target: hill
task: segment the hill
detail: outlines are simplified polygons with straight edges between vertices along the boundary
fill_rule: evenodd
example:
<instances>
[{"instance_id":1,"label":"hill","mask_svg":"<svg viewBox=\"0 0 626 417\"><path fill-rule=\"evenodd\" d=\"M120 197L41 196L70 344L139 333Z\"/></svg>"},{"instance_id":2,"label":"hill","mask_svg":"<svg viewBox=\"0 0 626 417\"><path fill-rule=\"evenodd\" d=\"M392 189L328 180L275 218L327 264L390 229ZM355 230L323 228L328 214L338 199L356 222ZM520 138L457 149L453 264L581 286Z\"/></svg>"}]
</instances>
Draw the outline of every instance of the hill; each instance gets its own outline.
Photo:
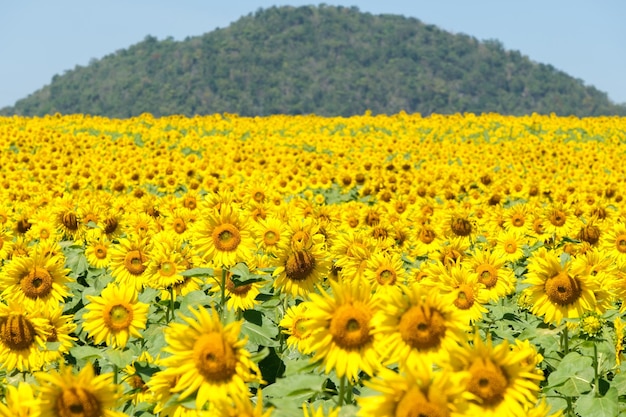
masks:
<instances>
[{"instance_id":1,"label":"hill","mask_svg":"<svg viewBox=\"0 0 626 417\"><path fill-rule=\"evenodd\" d=\"M275 7L249 14L227 27L181 41L167 39L160 41L150 35L139 43L54 77L51 83L10 107L0 110L0 114L39 115L56 113L84 113L114 117L129 117L148 112L158 116L172 114L194 115L226 112L249 116L257 115L314 113L320 115L352 115L366 112L391 114L401 111L422 113L491 112L518 115L532 112L584 116L626 114L626 107L613 104L606 94L548 65L534 62L517 51L505 50L498 41L480 41L468 35L449 33L415 19L392 15L374 15L351 8L329 6Z\"/></svg>"}]
</instances>

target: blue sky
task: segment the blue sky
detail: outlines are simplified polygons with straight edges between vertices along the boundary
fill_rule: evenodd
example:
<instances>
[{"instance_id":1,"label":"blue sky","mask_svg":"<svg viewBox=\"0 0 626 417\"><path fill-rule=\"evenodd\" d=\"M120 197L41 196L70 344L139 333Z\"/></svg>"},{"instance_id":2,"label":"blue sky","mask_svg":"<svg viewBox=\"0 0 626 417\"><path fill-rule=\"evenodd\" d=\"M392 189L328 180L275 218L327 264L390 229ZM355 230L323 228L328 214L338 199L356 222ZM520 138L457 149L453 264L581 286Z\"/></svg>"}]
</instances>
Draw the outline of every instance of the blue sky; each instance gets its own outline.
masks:
<instances>
[{"instance_id":1,"label":"blue sky","mask_svg":"<svg viewBox=\"0 0 626 417\"><path fill-rule=\"evenodd\" d=\"M316 1L269 1L255 0L229 1L199 0L32 0L6 0L0 6L0 108L9 105L50 83L52 77L74 68L141 41L148 35L163 39L170 36L177 40L200 35L219 27L225 27L242 16L275 5L316 5ZM322 2L329 5L357 6L360 11L376 14L386 13L409 16L452 32L469 34L480 40L497 39L508 49L518 50L534 61L549 64L607 93L610 99L618 103L626 103L626 1L620 0L476 0L472 1L462 0L364 0L334 1Z\"/></svg>"}]
</instances>

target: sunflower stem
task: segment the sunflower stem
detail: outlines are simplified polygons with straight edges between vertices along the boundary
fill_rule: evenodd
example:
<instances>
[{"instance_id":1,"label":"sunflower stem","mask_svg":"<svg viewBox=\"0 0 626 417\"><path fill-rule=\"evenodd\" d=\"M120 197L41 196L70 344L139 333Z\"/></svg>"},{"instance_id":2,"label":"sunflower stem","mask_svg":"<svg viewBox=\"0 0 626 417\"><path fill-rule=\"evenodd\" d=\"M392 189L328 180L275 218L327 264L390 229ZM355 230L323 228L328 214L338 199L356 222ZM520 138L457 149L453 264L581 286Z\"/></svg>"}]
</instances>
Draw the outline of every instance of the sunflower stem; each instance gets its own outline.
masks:
<instances>
[{"instance_id":1,"label":"sunflower stem","mask_svg":"<svg viewBox=\"0 0 626 417\"><path fill-rule=\"evenodd\" d=\"M340 385L338 399L338 407L342 407L344 403L344 399L346 384L346 379L345 375L340 378Z\"/></svg>"},{"instance_id":2,"label":"sunflower stem","mask_svg":"<svg viewBox=\"0 0 626 417\"><path fill-rule=\"evenodd\" d=\"M561 345L564 355L567 355L569 352L569 343L568 328L566 323L561 334Z\"/></svg>"},{"instance_id":3,"label":"sunflower stem","mask_svg":"<svg viewBox=\"0 0 626 417\"><path fill-rule=\"evenodd\" d=\"M115 364L113 364L113 381L114 385L117 385L118 383L118 374L119 370L117 365Z\"/></svg>"},{"instance_id":4,"label":"sunflower stem","mask_svg":"<svg viewBox=\"0 0 626 417\"><path fill-rule=\"evenodd\" d=\"M593 358L594 378L594 393L596 397L599 397L599 382L598 363L597 342L596 344L594 340L593 347L594 354Z\"/></svg>"},{"instance_id":5,"label":"sunflower stem","mask_svg":"<svg viewBox=\"0 0 626 417\"><path fill-rule=\"evenodd\" d=\"M226 269L222 266L221 283L221 291L220 304L222 315L225 319L225 313L226 285L226 279L227 273Z\"/></svg>"},{"instance_id":6,"label":"sunflower stem","mask_svg":"<svg viewBox=\"0 0 626 417\"><path fill-rule=\"evenodd\" d=\"M169 286L169 293L170 297L169 301L168 312L167 323L169 323L174 317L174 308L175 310L174 295L173 286Z\"/></svg>"}]
</instances>

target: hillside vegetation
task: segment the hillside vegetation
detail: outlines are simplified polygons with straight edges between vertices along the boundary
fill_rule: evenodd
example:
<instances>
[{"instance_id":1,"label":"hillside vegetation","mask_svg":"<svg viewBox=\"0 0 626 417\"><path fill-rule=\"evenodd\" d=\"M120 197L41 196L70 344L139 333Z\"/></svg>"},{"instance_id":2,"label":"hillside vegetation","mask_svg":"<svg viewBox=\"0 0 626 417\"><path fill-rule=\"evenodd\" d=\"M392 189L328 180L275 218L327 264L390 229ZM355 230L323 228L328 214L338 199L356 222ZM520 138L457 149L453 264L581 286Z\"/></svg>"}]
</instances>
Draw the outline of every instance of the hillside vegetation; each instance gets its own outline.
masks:
<instances>
[{"instance_id":1,"label":"hillside vegetation","mask_svg":"<svg viewBox=\"0 0 626 417\"><path fill-rule=\"evenodd\" d=\"M506 50L499 41L480 41L468 35L450 33L416 19L393 15L373 15L354 8L324 6L275 7L247 15L227 27L181 41L148 36L141 42L53 78L50 84L19 101L12 107L1 109L0 114L36 115L82 113L112 117L131 117L147 112L154 115L232 113L244 116L282 114L355 115L370 110L374 114L404 112L421 114L468 112L480 113L493 112L516 115L533 113L584 116L607 115L626 115L626 106L613 104L606 94L548 65L534 62L519 52Z\"/></svg>"}]
</instances>

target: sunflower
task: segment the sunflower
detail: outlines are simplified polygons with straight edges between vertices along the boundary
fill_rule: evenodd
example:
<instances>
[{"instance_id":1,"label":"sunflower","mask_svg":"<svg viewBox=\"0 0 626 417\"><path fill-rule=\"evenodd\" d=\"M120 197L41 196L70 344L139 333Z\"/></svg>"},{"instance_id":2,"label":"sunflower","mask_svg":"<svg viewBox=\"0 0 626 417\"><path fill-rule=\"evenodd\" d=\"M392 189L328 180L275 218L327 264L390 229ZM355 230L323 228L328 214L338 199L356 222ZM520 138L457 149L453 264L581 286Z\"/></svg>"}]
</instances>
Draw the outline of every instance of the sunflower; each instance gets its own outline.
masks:
<instances>
[{"instance_id":1,"label":"sunflower","mask_svg":"<svg viewBox=\"0 0 626 417\"><path fill-rule=\"evenodd\" d=\"M121 228L126 234L126 236L132 236L141 239L148 239L155 233L159 232L159 227L154 217L145 212L132 211L125 214L122 219Z\"/></svg>"},{"instance_id":2,"label":"sunflower","mask_svg":"<svg viewBox=\"0 0 626 417\"><path fill-rule=\"evenodd\" d=\"M110 252L111 242L108 238L107 235L98 229L89 230L86 235L85 256L89 264L94 268L103 269L108 267L111 259Z\"/></svg>"},{"instance_id":3,"label":"sunflower","mask_svg":"<svg viewBox=\"0 0 626 417\"><path fill-rule=\"evenodd\" d=\"M466 243L470 243L474 241L479 231L477 222L475 216L466 209L453 209L447 211L447 214L440 224L441 228L441 232L447 239L459 239Z\"/></svg>"},{"instance_id":4,"label":"sunflower","mask_svg":"<svg viewBox=\"0 0 626 417\"><path fill-rule=\"evenodd\" d=\"M303 247L299 249L290 249L283 251L277 262L277 266L273 273L274 278L273 287L294 296L299 296L304 297L314 290L316 284L321 282L328 274L330 270L330 262L327 257L327 253L323 248L323 243L317 243L307 248Z\"/></svg>"},{"instance_id":5,"label":"sunflower","mask_svg":"<svg viewBox=\"0 0 626 417\"><path fill-rule=\"evenodd\" d=\"M95 345L105 342L107 346L111 346L115 348L124 348L131 336L141 338L140 328L145 330L149 305L137 301L137 293L133 287L125 286L110 282L102 291L100 296L85 296L89 302L85 307L87 311L83 316L83 328L94 340Z\"/></svg>"},{"instance_id":6,"label":"sunflower","mask_svg":"<svg viewBox=\"0 0 626 417\"><path fill-rule=\"evenodd\" d=\"M409 287L403 285L401 293L389 294L385 302L381 304L381 312L374 319L375 331L378 337L375 343L376 350L380 353L383 363L387 365L398 363L403 367L412 366L421 360L442 364L447 362L451 348L465 340L468 327L464 314L448 302L445 297L440 296L437 289L425 287L419 284L415 284Z\"/></svg>"},{"instance_id":7,"label":"sunflower","mask_svg":"<svg viewBox=\"0 0 626 417\"><path fill-rule=\"evenodd\" d=\"M341 270L341 276L348 279L357 278L362 277L366 267L367 261L378 249L376 240L363 230L357 230L347 229L344 233L340 234L337 238L335 243L331 249L331 253L335 260L334 265Z\"/></svg>"},{"instance_id":8,"label":"sunflower","mask_svg":"<svg viewBox=\"0 0 626 417\"><path fill-rule=\"evenodd\" d=\"M195 223L193 244L199 254L207 261L216 267L230 267L239 262L243 262L249 259L256 247L255 241L248 228L246 219L241 216L238 210L234 205L230 204L222 207L218 210L209 211L205 218Z\"/></svg>"},{"instance_id":9,"label":"sunflower","mask_svg":"<svg viewBox=\"0 0 626 417\"><path fill-rule=\"evenodd\" d=\"M3 226L0 226L0 261L6 260L12 252L13 242L13 233L9 229L5 229Z\"/></svg>"},{"instance_id":10,"label":"sunflower","mask_svg":"<svg viewBox=\"0 0 626 417\"><path fill-rule=\"evenodd\" d=\"M61 359L75 344L77 338L71 335L75 330L77 326L73 321L74 317L73 314L63 315L64 306L60 305L53 309L49 308L44 310L42 316L46 318L50 326L50 332L46 339L46 348L43 353L44 357L44 362L48 363Z\"/></svg>"},{"instance_id":11,"label":"sunflower","mask_svg":"<svg viewBox=\"0 0 626 417\"><path fill-rule=\"evenodd\" d=\"M626 223L615 223L603 236L601 247L609 257L611 257L620 268L626 267Z\"/></svg>"},{"instance_id":12,"label":"sunflower","mask_svg":"<svg viewBox=\"0 0 626 417\"><path fill-rule=\"evenodd\" d=\"M309 336L306 324L307 316L306 312L307 308L307 303L301 303L289 307L280 321L279 326L283 328L282 333L288 335L286 342L288 347L296 349L302 353L307 351Z\"/></svg>"},{"instance_id":13,"label":"sunflower","mask_svg":"<svg viewBox=\"0 0 626 417\"><path fill-rule=\"evenodd\" d=\"M194 222L197 220L197 213L185 207L177 207L165 213L163 228L167 231L173 231L185 239L190 236L190 231Z\"/></svg>"},{"instance_id":14,"label":"sunflower","mask_svg":"<svg viewBox=\"0 0 626 417\"><path fill-rule=\"evenodd\" d=\"M455 265L450 268L446 268L443 264L429 264L425 267L426 275L421 281L421 285L436 288L449 304L457 309L463 314L465 322L469 324L479 321L487 310L484 306L489 300L489 294L485 286L478 281L478 276L474 274L461 264Z\"/></svg>"},{"instance_id":15,"label":"sunflower","mask_svg":"<svg viewBox=\"0 0 626 417\"><path fill-rule=\"evenodd\" d=\"M540 389L539 382L544 379L542 373L537 371L535 362L528 359L536 357L536 351L531 345L525 346L516 345L513 350L506 339L494 347L490 338L484 342L477 333L471 343L467 343L451 352L451 365L456 372L470 372L465 389L474 396L468 403L468 409L466 415L479 415L487 417L497 417L502 416L523 417L527 416L527 411L534 406L537 400L537 395Z\"/></svg>"},{"instance_id":16,"label":"sunflower","mask_svg":"<svg viewBox=\"0 0 626 417\"><path fill-rule=\"evenodd\" d=\"M321 294L310 293L310 301L306 301L306 314L308 319L304 324L309 331L309 351L313 353L312 361L320 361L328 375L333 369L339 378L346 376L349 381L357 381L360 370L371 376L375 373L380 364L379 354L374 347L374 327L373 317L377 310L380 299L372 297L369 284L360 278L341 282L330 281L332 293L321 290Z\"/></svg>"},{"instance_id":17,"label":"sunflower","mask_svg":"<svg viewBox=\"0 0 626 417\"><path fill-rule=\"evenodd\" d=\"M513 270L504 266L505 260L497 256L496 252L491 252L487 250L474 250L464 261L468 269L476 273L478 277L478 282L484 284L487 290L490 301L496 301L514 292L515 288L516 280Z\"/></svg>"},{"instance_id":18,"label":"sunflower","mask_svg":"<svg viewBox=\"0 0 626 417\"><path fill-rule=\"evenodd\" d=\"M147 240L133 237L131 238L120 238L117 244L111 246L110 250L111 262L111 274L120 285L131 287L138 291L144 286L145 272L149 259L147 245Z\"/></svg>"},{"instance_id":19,"label":"sunflower","mask_svg":"<svg viewBox=\"0 0 626 417\"><path fill-rule=\"evenodd\" d=\"M458 417L465 416L467 404L465 397L465 386L469 377L469 372L453 372L447 367L434 372L432 365L424 358L417 357L414 365L397 373L387 368L381 369L377 374L376 378L364 381L364 385L373 390L375 394L368 396L361 396L357 398L357 404L361 407L356 415L364 417L376 416L383 417L437 416Z\"/></svg>"},{"instance_id":20,"label":"sunflower","mask_svg":"<svg viewBox=\"0 0 626 417\"><path fill-rule=\"evenodd\" d=\"M96 375L91 364L87 364L79 373L75 374L72 367L61 366L59 371L54 370L46 373L42 372L34 374L40 383L38 388L40 401L40 417L65 417L70 416L93 417L122 417L126 414L112 410L117 407L120 396L120 387L113 383L113 375L109 373Z\"/></svg>"},{"instance_id":21,"label":"sunflower","mask_svg":"<svg viewBox=\"0 0 626 417\"><path fill-rule=\"evenodd\" d=\"M580 221L574 214L570 207L558 202L546 207L544 214L544 224L546 232L558 239L565 237L574 237L580 226Z\"/></svg>"},{"instance_id":22,"label":"sunflower","mask_svg":"<svg viewBox=\"0 0 626 417\"><path fill-rule=\"evenodd\" d=\"M4 369L9 372L16 369L22 372L41 369L46 363L41 351L45 349L45 342L51 332L50 325L42 312L43 306L38 302L27 310L22 303L11 302L7 305L0 304L0 368Z\"/></svg>"},{"instance_id":23,"label":"sunflower","mask_svg":"<svg viewBox=\"0 0 626 417\"><path fill-rule=\"evenodd\" d=\"M596 298L593 292L601 290L599 284L594 280L590 278L589 272L582 265L573 269L571 260L562 263L559 255L542 247L535 251L529 260L527 278L522 282L529 285L527 290L532 304L531 311L534 315L543 316L545 322L559 325L564 318L579 318L587 311L596 311Z\"/></svg>"},{"instance_id":24,"label":"sunflower","mask_svg":"<svg viewBox=\"0 0 626 417\"><path fill-rule=\"evenodd\" d=\"M178 394L181 401L195 393L196 410L201 410L208 403L221 403L248 396L248 382L261 382L261 374L259 368L250 358L250 353L244 349L248 338L239 339L243 321L237 321L222 326L218 313L200 306L198 309L190 308L191 316L181 316L184 323L171 323L164 333L167 346L164 351L172 355L160 361L165 369L156 373L154 377L176 381L170 391Z\"/></svg>"},{"instance_id":25,"label":"sunflower","mask_svg":"<svg viewBox=\"0 0 626 417\"><path fill-rule=\"evenodd\" d=\"M6 385L4 394L7 405L0 403L0 417L39 417L39 408L40 410L39 399L34 394L32 385L24 382L19 382L17 387L10 385Z\"/></svg>"},{"instance_id":26,"label":"sunflower","mask_svg":"<svg viewBox=\"0 0 626 417\"><path fill-rule=\"evenodd\" d=\"M368 280L374 291L377 296L385 297L389 292L393 292L399 290L399 285L405 283L406 276L401 255L396 252L376 252L371 258L367 260L364 275L365 279Z\"/></svg>"},{"instance_id":27,"label":"sunflower","mask_svg":"<svg viewBox=\"0 0 626 417\"><path fill-rule=\"evenodd\" d=\"M255 298L260 294L260 290L268 281L263 280L241 285L236 285L232 278L232 273L228 270L225 277L225 295L227 298L226 305L228 309L232 311L242 311L252 309L259 303ZM216 269L214 271L217 280L220 284L211 287L209 291L216 293L221 291L221 278L222 270ZM252 269L250 272L254 274L255 273Z\"/></svg>"},{"instance_id":28,"label":"sunflower","mask_svg":"<svg viewBox=\"0 0 626 417\"><path fill-rule=\"evenodd\" d=\"M432 252L437 250L442 242L442 238L431 224L423 224L416 229L416 235L414 241L416 246L411 250L411 255L419 257L428 256Z\"/></svg>"},{"instance_id":29,"label":"sunflower","mask_svg":"<svg viewBox=\"0 0 626 417\"><path fill-rule=\"evenodd\" d=\"M530 210L527 204L523 203L517 203L519 204L514 204L505 210L503 217L504 222L503 225L504 229L509 232L516 232L523 235L529 232L532 228L532 219L529 212Z\"/></svg>"},{"instance_id":30,"label":"sunflower","mask_svg":"<svg viewBox=\"0 0 626 417\"><path fill-rule=\"evenodd\" d=\"M275 255L280 251L287 247L288 231L287 227L283 221L275 217L269 217L259 220L255 225L255 232L260 250L264 253L270 255Z\"/></svg>"},{"instance_id":31,"label":"sunflower","mask_svg":"<svg viewBox=\"0 0 626 417\"><path fill-rule=\"evenodd\" d=\"M17 257L11 260L3 269L0 276L0 288L5 299L14 301L29 307L38 302L42 302L50 308L54 308L70 295L67 284L73 280L67 274L71 271L64 267L65 259L62 255L55 256L45 255L36 250L31 256Z\"/></svg>"},{"instance_id":32,"label":"sunflower","mask_svg":"<svg viewBox=\"0 0 626 417\"><path fill-rule=\"evenodd\" d=\"M493 252L496 257L507 262L516 262L524 256L524 252L523 247L527 240L523 235L513 229L508 231L503 231L497 234L494 249L493 247Z\"/></svg>"},{"instance_id":33,"label":"sunflower","mask_svg":"<svg viewBox=\"0 0 626 417\"><path fill-rule=\"evenodd\" d=\"M64 197L60 200L55 202L55 207L51 213L52 220L54 225L58 231L59 235L70 240L80 240L86 230L86 226L82 221L79 215L76 205L76 201L71 197Z\"/></svg>"},{"instance_id":34,"label":"sunflower","mask_svg":"<svg viewBox=\"0 0 626 417\"><path fill-rule=\"evenodd\" d=\"M180 274L186 270L185 260L182 253L182 242L176 232L164 231L153 235L152 242L148 255L151 260L148 262L144 280L146 286L157 289L167 289L183 282L185 278Z\"/></svg>"},{"instance_id":35,"label":"sunflower","mask_svg":"<svg viewBox=\"0 0 626 417\"><path fill-rule=\"evenodd\" d=\"M323 406L318 406L316 409L313 404L307 403L303 403L302 408L303 413L303 417L339 417L339 412L340 414L341 408L339 407L332 407L325 412Z\"/></svg>"}]
</instances>

